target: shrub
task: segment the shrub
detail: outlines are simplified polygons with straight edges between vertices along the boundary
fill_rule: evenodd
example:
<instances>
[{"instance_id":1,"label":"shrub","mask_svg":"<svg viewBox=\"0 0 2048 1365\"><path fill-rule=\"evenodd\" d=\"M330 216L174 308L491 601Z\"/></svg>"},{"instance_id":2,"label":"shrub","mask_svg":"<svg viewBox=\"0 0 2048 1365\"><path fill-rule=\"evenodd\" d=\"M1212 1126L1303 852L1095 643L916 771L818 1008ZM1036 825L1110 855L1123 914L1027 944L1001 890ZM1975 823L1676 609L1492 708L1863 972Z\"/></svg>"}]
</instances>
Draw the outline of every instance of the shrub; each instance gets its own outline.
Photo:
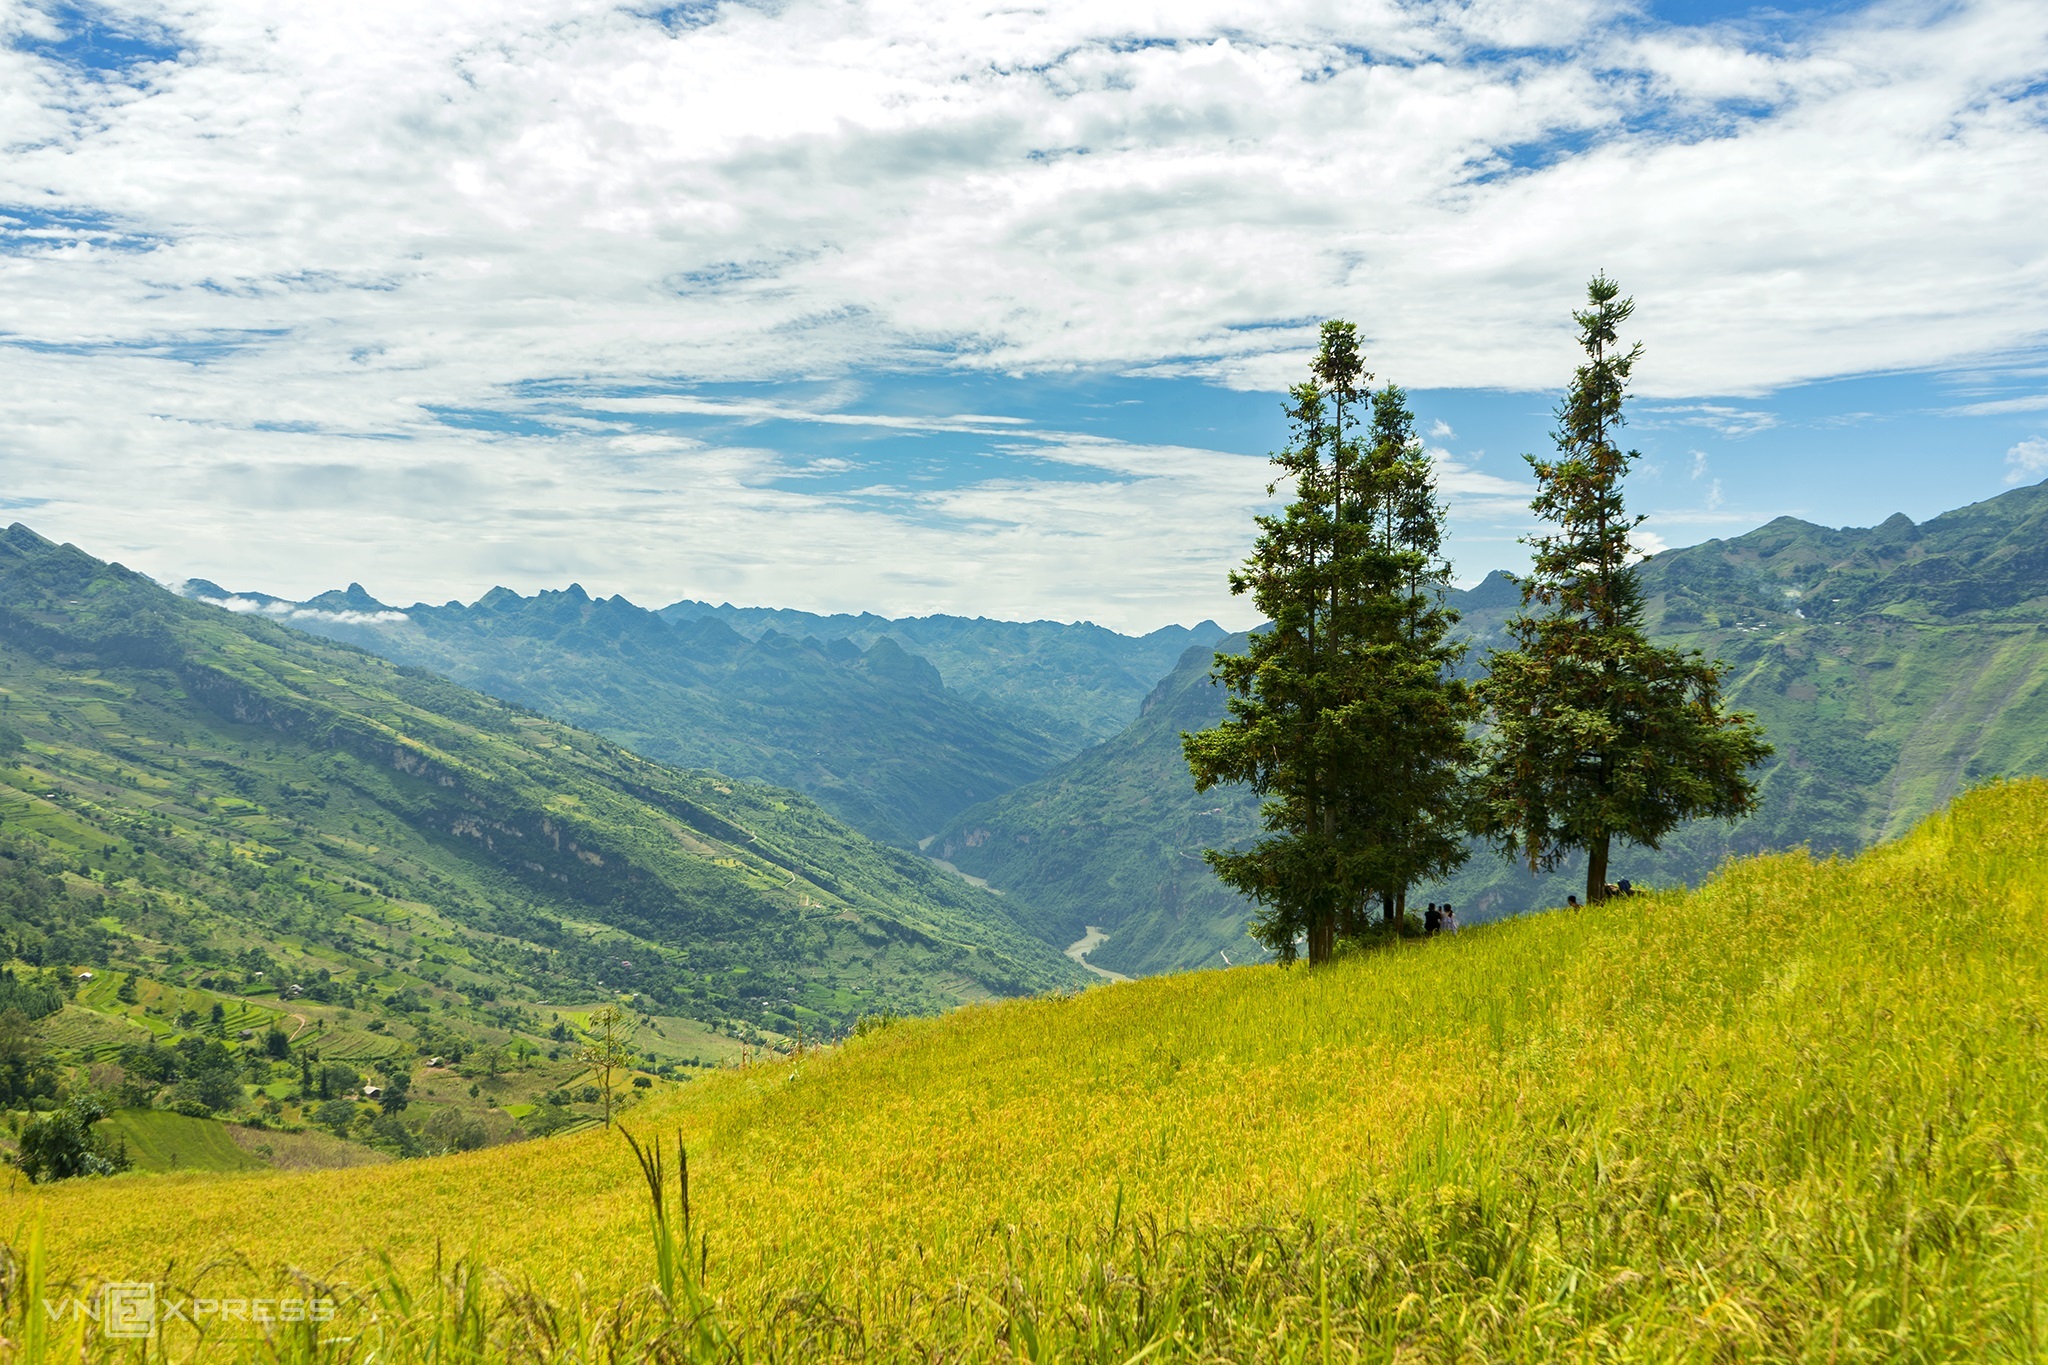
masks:
<instances>
[{"instance_id":1,"label":"shrub","mask_svg":"<svg viewBox=\"0 0 2048 1365\"><path fill-rule=\"evenodd\" d=\"M338 1136L345 1137L358 1112L356 1104L351 1100L335 1098L323 1101L308 1112L312 1121L332 1131Z\"/></svg>"},{"instance_id":2,"label":"shrub","mask_svg":"<svg viewBox=\"0 0 2048 1365\"><path fill-rule=\"evenodd\" d=\"M384 1113L375 1118L369 1126L369 1138L372 1143L401 1157L416 1157L424 1154L424 1150L415 1136L394 1113Z\"/></svg>"},{"instance_id":3,"label":"shrub","mask_svg":"<svg viewBox=\"0 0 2048 1365\"><path fill-rule=\"evenodd\" d=\"M443 1152L454 1152L475 1150L486 1145L489 1136L479 1120L453 1109L444 1109L437 1112L422 1125L420 1137L424 1146L430 1151Z\"/></svg>"},{"instance_id":4,"label":"shrub","mask_svg":"<svg viewBox=\"0 0 2048 1365\"><path fill-rule=\"evenodd\" d=\"M63 1108L24 1124L19 1137L19 1149L12 1159L32 1184L84 1176L109 1175L128 1169L131 1163L124 1143L116 1136L94 1131L94 1125L106 1116L106 1108L96 1095L79 1095Z\"/></svg>"}]
</instances>

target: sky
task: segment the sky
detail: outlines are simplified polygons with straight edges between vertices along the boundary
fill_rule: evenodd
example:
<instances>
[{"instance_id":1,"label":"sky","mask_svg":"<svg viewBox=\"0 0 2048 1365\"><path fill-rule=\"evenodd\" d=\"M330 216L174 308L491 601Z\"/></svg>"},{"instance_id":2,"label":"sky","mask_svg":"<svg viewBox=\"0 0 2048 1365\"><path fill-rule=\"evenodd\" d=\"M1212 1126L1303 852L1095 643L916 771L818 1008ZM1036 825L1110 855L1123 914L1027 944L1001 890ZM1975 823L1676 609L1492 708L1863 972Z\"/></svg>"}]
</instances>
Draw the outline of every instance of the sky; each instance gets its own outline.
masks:
<instances>
[{"instance_id":1,"label":"sky","mask_svg":"<svg viewBox=\"0 0 2048 1365\"><path fill-rule=\"evenodd\" d=\"M1757 6L1701 0L992 4L829 0L622 6L575 0L418 4L0 3L0 516L154 575L300 598L356 580L385 602L472 600L495 584L805 608L1095 621L1122 630L1257 617L1225 579L1248 548L1284 428L1280 404L1327 316L1358 323L1375 376L1407 387L1449 503L1457 580L1524 563L1529 475L1575 361L1570 313L1597 269L1637 299L1630 498L1650 550L1736 534L1783 514L1837 526L1932 515L2048 476L2048 7L2035 0Z\"/></svg>"}]
</instances>

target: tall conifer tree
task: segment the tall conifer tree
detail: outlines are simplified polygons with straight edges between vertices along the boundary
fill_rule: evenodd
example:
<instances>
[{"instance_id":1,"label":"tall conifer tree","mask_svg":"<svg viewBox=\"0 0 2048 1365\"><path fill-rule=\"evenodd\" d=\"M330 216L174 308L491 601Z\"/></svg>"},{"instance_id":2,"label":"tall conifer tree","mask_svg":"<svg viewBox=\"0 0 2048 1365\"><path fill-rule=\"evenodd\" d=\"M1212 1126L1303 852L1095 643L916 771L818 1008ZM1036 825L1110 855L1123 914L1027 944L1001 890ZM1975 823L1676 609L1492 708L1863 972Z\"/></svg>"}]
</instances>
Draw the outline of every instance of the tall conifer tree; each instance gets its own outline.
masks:
<instances>
[{"instance_id":1,"label":"tall conifer tree","mask_svg":"<svg viewBox=\"0 0 2048 1365\"><path fill-rule=\"evenodd\" d=\"M1695 652L1655 648L1647 640L1631 533L1643 520L1625 512L1621 482L1638 453L1616 446L1628 383L1642 346L1619 351L1618 333L1634 303L1601 273L1588 284L1589 308L1574 313L1586 356L1557 415L1559 459L1528 457L1539 488L1531 509L1556 529L1529 538L1533 569L1521 582L1523 612L1507 624L1516 646L1491 654L1483 696L1492 720L1482 780L1482 830L1536 871L1553 869L1573 850L1587 854L1587 902L1604 900L1612 841L1617 837L1653 849L1679 822L1698 817L1738 818L1754 810L1757 791L1748 771L1772 752L1751 715L1726 713L1720 699L1720 669Z\"/></svg>"},{"instance_id":2,"label":"tall conifer tree","mask_svg":"<svg viewBox=\"0 0 2048 1365\"><path fill-rule=\"evenodd\" d=\"M1358 925L1373 894L1397 905L1410 881L1455 867L1464 857L1466 730L1474 710L1470 692L1449 674L1463 650L1444 639L1456 616L1440 604L1448 569L1440 560L1441 508L1400 389L1370 393L1353 325L1326 322L1311 379L1290 392L1293 443L1274 457L1293 498L1279 515L1259 517L1261 534L1244 568L1230 576L1233 593L1248 593L1272 624L1255 634L1245 655L1217 655L1215 675L1230 691L1229 720L1182 740L1199 791L1221 782L1246 782L1266 798L1261 817L1269 835L1250 849L1206 854L1221 878L1261 904L1253 934L1288 959L1305 938L1312 963L1328 959L1339 930Z\"/></svg>"}]
</instances>

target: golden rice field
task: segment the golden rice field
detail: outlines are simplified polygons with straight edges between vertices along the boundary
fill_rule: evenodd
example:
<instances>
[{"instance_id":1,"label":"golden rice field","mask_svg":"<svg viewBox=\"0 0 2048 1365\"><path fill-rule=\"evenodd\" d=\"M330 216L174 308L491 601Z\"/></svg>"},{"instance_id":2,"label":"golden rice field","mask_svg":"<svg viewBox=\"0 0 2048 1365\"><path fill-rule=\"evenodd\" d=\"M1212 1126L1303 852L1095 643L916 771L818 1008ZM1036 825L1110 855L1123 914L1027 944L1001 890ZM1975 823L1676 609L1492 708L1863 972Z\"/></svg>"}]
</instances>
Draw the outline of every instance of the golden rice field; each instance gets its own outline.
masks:
<instances>
[{"instance_id":1,"label":"golden rice field","mask_svg":"<svg viewBox=\"0 0 2048 1365\"><path fill-rule=\"evenodd\" d=\"M87 1295L102 1280L158 1280L163 1295L333 1294L331 1324L169 1326L147 1358L406 1360L874 1359L1087 1361L2030 1360L2048 1352L2042 1182L2048 1155L2044 951L2048 946L2048 782L1978 790L1897 843L1847 863L1783 856L1734 865L1706 889L1557 913L1347 958L1324 970L1255 968L1154 979L898 1025L801 1062L726 1072L628 1116L635 1134L687 1144L692 1215L686 1235L668 1183L677 1265L661 1290L646 1181L622 1139L599 1132L448 1158L321 1173L132 1177L8 1191L1 1229L13 1246L5 1329L12 1359L141 1358L76 1312L52 1324L28 1311L33 1296Z\"/></svg>"}]
</instances>

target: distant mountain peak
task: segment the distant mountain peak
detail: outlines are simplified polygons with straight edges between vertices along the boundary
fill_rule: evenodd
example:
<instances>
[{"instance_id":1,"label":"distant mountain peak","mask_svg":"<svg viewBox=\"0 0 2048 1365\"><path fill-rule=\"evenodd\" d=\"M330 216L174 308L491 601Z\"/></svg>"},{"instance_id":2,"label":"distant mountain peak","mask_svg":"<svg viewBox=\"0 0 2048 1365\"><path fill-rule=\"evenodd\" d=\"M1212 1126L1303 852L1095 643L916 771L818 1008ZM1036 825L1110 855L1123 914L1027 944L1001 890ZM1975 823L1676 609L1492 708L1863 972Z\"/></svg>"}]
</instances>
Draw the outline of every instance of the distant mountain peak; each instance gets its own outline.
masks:
<instances>
[{"instance_id":1,"label":"distant mountain peak","mask_svg":"<svg viewBox=\"0 0 2048 1365\"><path fill-rule=\"evenodd\" d=\"M1521 601L1521 589L1516 579L1505 571L1496 569L1488 574L1480 583L1458 595L1454 604L1464 609L1483 610L1518 606Z\"/></svg>"}]
</instances>

